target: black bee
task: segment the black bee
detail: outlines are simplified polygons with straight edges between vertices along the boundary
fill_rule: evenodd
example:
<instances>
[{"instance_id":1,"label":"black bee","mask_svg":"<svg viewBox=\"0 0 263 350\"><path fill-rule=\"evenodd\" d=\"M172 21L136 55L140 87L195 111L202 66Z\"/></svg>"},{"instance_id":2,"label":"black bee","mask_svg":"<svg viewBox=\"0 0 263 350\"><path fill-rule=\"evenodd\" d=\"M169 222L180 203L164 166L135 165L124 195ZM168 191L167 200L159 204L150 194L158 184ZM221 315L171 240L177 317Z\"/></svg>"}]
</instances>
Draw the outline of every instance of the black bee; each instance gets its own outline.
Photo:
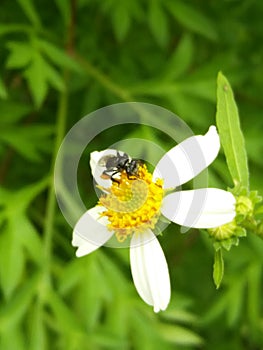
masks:
<instances>
[{"instance_id":1,"label":"black bee","mask_svg":"<svg viewBox=\"0 0 263 350\"><path fill-rule=\"evenodd\" d=\"M121 173L122 171L126 171L126 172L128 179L134 178L135 177L136 178L138 174L139 167L142 163L142 161L138 159L134 159L128 156L128 154L124 153L121 155L118 150L116 155L108 155L104 156L99 160L98 164L107 168L102 172L101 177L106 179L110 177L110 179L114 182L120 183L119 182L114 176Z\"/></svg>"}]
</instances>

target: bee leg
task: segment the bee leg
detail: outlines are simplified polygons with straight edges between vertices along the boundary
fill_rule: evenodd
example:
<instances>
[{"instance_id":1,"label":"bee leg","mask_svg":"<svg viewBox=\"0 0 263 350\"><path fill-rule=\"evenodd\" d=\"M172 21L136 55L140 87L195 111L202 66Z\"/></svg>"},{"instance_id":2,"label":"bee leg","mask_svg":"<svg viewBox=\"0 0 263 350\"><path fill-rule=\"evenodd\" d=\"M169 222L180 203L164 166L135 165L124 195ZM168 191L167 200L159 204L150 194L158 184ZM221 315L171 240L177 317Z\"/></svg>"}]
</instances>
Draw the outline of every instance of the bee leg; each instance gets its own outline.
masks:
<instances>
[{"instance_id":1,"label":"bee leg","mask_svg":"<svg viewBox=\"0 0 263 350\"><path fill-rule=\"evenodd\" d=\"M112 182L114 182L120 184L120 183L115 177L114 179L114 175L118 174L120 172L118 171L117 171L113 173L110 178L111 178Z\"/></svg>"}]
</instances>

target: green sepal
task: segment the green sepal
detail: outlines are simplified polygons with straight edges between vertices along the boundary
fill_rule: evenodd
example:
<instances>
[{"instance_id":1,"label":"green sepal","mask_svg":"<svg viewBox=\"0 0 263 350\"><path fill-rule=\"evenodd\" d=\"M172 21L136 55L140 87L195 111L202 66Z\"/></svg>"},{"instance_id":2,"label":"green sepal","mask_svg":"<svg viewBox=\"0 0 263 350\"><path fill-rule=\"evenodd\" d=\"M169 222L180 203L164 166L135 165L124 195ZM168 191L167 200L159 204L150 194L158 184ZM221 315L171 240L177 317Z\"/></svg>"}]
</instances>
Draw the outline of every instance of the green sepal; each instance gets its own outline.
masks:
<instances>
[{"instance_id":1,"label":"green sepal","mask_svg":"<svg viewBox=\"0 0 263 350\"><path fill-rule=\"evenodd\" d=\"M213 279L217 290L220 286L223 278L224 272L224 262L223 258L222 249L220 248L215 250L214 260L213 271Z\"/></svg>"},{"instance_id":2,"label":"green sepal","mask_svg":"<svg viewBox=\"0 0 263 350\"><path fill-rule=\"evenodd\" d=\"M247 233L245 229L237 226L234 232L234 236L231 237L223 240L214 240L213 245L215 250L221 249L222 248L228 251L230 250L232 246L238 246L239 244L239 238L244 237L248 234Z\"/></svg>"},{"instance_id":3,"label":"green sepal","mask_svg":"<svg viewBox=\"0 0 263 350\"><path fill-rule=\"evenodd\" d=\"M263 213L263 206L261 205L262 201L262 197L258 193L258 191L249 191L243 186L239 183L236 183L234 188L230 190L236 198L237 202L236 203L236 215L235 220L238 226L244 228L246 231L251 232L256 234L262 238L263 237L262 226L262 221L256 217Z\"/></svg>"}]
</instances>

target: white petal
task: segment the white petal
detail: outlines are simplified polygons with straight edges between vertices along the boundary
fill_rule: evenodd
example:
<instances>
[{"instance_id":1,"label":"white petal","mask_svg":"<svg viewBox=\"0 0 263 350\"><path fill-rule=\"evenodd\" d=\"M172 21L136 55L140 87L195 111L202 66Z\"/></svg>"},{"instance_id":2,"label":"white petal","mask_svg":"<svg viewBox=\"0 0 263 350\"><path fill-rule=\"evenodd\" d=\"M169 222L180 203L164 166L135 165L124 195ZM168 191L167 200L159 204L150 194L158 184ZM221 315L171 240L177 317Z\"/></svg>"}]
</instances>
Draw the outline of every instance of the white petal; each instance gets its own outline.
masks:
<instances>
[{"instance_id":1,"label":"white petal","mask_svg":"<svg viewBox=\"0 0 263 350\"><path fill-rule=\"evenodd\" d=\"M176 192L168 195L164 199L162 209L161 207L162 214L170 220L182 226L200 228L210 228L217 227L232 221L235 216L235 197L229 192L214 188L209 188L203 189Z\"/></svg>"},{"instance_id":2,"label":"white petal","mask_svg":"<svg viewBox=\"0 0 263 350\"><path fill-rule=\"evenodd\" d=\"M103 157L109 155L116 155L116 150L112 149L105 149L107 150L99 151L95 151L90 154L90 165L92 173L93 176L97 184L106 188L110 187L111 185L111 180L106 179L102 179L101 176L103 172L107 168L104 166L100 166L99 164L99 160Z\"/></svg>"},{"instance_id":3,"label":"white petal","mask_svg":"<svg viewBox=\"0 0 263 350\"><path fill-rule=\"evenodd\" d=\"M216 157L220 148L220 140L215 126L211 126L208 131L204 136L200 135L191 137L185 140L167 152L161 159L157 165L153 174L153 179L160 178L164 179L164 188L174 188L190 180L211 164Z\"/></svg>"},{"instance_id":4,"label":"white petal","mask_svg":"<svg viewBox=\"0 0 263 350\"><path fill-rule=\"evenodd\" d=\"M83 214L76 224L74 228L73 233L72 245L79 248L78 249L75 256L79 257L90 253L98 248L111 238L111 236L114 234L108 230L107 226L107 218L103 217L101 219L98 215L106 209L101 206L96 206Z\"/></svg>"},{"instance_id":5,"label":"white petal","mask_svg":"<svg viewBox=\"0 0 263 350\"><path fill-rule=\"evenodd\" d=\"M170 282L169 273L165 257L162 249L157 239L151 230L148 230L143 233L138 234L134 234L131 240L130 256L131 270L135 286L142 299L148 304L153 306L155 312L166 309L170 299Z\"/></svg>"}]
</instances>

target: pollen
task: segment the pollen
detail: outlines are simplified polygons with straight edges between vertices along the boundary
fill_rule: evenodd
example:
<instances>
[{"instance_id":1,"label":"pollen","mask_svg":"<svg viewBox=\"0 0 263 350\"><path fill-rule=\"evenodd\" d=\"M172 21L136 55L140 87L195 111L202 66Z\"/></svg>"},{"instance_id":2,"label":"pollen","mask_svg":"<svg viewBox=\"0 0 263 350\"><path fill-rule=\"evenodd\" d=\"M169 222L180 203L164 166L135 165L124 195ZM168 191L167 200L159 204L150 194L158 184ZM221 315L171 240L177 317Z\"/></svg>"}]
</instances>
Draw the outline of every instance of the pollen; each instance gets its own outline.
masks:
<instances>
[{"instance_id":1,"label":"pollen","mask_svg":"<svg viewBox=\"0 0 263 350\"><path fill-rule=\"evenodd\" d=\"M114 231L116 237L119 242L123 242L135 232L142 233L148 228L153 229L158 221L160 214L160 210L164 194L163 185L163 180L157 179L154 183L152 180L152 174L147 169L146 165L144 164L139 167L136 176L128 176L125 170L121 172L117 182L113 181L110 188L103 190L107 192L100 199L98 205L102 205L106 210L100 214L102 216L106 216L109 222L108 227L109 231Z\"/></svg>"}]
</instances>

